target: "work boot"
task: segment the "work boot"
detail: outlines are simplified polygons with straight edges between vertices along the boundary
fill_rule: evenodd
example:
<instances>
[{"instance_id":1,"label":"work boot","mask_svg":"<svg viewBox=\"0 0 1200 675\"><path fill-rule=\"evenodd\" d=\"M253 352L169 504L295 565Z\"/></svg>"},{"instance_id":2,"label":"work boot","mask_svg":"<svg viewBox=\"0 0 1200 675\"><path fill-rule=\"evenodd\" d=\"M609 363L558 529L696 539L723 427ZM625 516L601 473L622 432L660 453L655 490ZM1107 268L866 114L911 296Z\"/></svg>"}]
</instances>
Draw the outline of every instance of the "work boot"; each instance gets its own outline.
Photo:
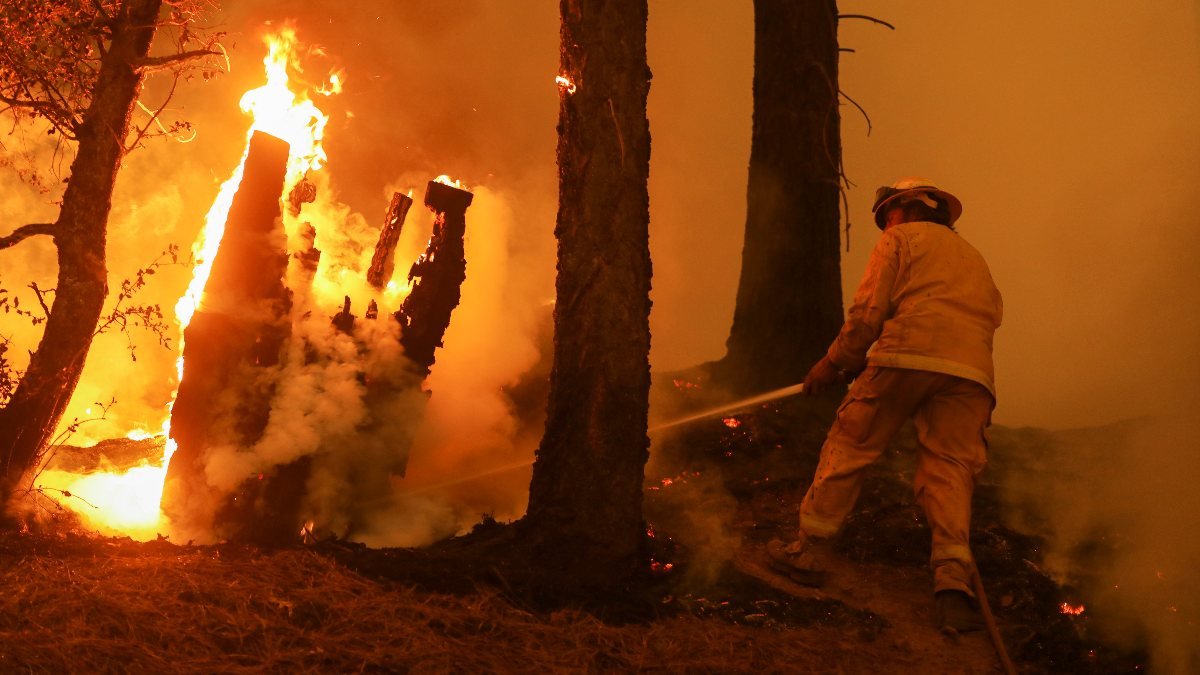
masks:
<instances>
[{"instance_id":1,"label":"work boot","mask_svg":"<svg viewBox=\"0 0 1200 675\"><path fill-rule=\"evenodd\" d=\"M964 633L981 630L984 626L983 618L972 600L965 592L958 590L943 590L935 592L936 619L939 630L946 633Z\"/></svg>"},{"instance_id":2,"label":"work boot","mask_svg":"<svg viewBox=\"0 0 1200 675\"><path fill-rule=\"evenodd\" d=\"M799 539L787 545L782 540L774 539L768 542L766 550L773 570L787 577L794 582L801 585L816 587L823 584L827 575L826 571L817 565L810 540L802 533Z\"/></svg>"}]
</instances>

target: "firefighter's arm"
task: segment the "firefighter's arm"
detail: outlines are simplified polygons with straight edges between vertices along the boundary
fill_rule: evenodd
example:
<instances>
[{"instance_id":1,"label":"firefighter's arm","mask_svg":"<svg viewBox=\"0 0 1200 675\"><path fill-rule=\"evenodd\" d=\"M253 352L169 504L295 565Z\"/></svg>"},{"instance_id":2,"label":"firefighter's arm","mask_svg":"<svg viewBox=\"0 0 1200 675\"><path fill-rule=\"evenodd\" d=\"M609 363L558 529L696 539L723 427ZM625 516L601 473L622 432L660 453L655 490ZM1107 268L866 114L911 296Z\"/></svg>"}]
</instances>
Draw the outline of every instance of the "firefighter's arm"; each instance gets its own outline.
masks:
<instances>
[{"instance_id":1,"label":"firefighter's arm","mask_svg":"<svg viewBox=\"0 0 1200 675\"><path fill-rule=\"evenodd\" d=\"M903 242L902 235L893 230L884 233L872 252L863 278L855 294L845 322L824 358L834 370L855 374L865 368L867 351L881 334L884 322L892 316L895 308L893 302L894 291L901 264Z\"/></svg>"}]
</instances>

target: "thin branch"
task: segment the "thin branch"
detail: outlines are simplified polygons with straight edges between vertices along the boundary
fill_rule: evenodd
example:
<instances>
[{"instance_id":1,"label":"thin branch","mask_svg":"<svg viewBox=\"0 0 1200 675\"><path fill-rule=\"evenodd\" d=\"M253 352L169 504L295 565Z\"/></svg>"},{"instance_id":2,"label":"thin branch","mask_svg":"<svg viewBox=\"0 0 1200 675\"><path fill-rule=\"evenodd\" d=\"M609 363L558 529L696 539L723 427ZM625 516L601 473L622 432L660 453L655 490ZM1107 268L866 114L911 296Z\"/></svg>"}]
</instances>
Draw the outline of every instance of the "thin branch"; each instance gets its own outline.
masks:
<instances>
[{"instance_id":1,"label":"thin branch","mask_svg":"<svg viewBox=\"0 0 1200 675\"><path fill-rule=\"evenodd\" d=\"M33 223L19 227L6 237L0 237L0 250L14 246L29 237L39 235L46 235L55 236L57 231L55 224L51 223Z\"/></svg>"},{"instance_id":2,"label":"thin branch","mask_svg":"<svg viewBox=\"0 0 1200 675\"><path fill-rule=\"evenodd\" d=\"M202 49L200 50L192 50L167 56L155 57L147 57L134 60L131 64L134 69L143 73L150 73L170 68L176 64L200 58L206 56L216 56L222 53L212 50Z\"/></svg>"},{"instance_id":3,"label":"thin branch","mask_svg":"<svg viewBox=\"0 0 1200 675\"><path fill-rule=\"evenodd\" d=\"M843 91L839 89L838 93L857 108L863 116L868 126L867 135L870 135L872 128L872 124L870 119L864 108Z\"/></svg>"},{"instance_id":4,"label":"thin branch","mask_svg":"<svg viewBox=\"0 0 1200 675\"><path fill-rule=\"evenodd\" d=\"M11 98L0 93L0 102L12 108L27 108L42 111L40 110L48 109L53 112L56 108L55 104L47 101L39 101Z\"/></svg>"},{"instance_id":5,"label":"thin branch","mask_svg":"<svg viewBox=\"0 0 1200 675\"><path fill-rule=\"evenodd\" d=\"M854 53L857 51L853 48L851 48L839 47L838 51L841 52Z\"/></svg>"},{"instance_id":6,"label":"thin branch","mask_svg":"<svg viewBox=\"0 0 1200 675\"><path fill-rule=\"evenodd\" d=\"M49 319L50 309L45 301L44 296L45 292L50 292L49 290L45 291L39 288L36 282L32 282L27 286L34 291L39 303L43 310L46 317Z\"/></svg>"},{"instance_id":7,"label":"thin branch","mask_svg":"<svg viewBox=\"0 0 1200 675\"><path fill-rule=\"evenodd\" d=\"M895 26L887 22L867 15L855 14L839 14L837 19L858 19L867 20L877 24L885 26L890 29L895 30Z\"/></svg>"}]
</instances>

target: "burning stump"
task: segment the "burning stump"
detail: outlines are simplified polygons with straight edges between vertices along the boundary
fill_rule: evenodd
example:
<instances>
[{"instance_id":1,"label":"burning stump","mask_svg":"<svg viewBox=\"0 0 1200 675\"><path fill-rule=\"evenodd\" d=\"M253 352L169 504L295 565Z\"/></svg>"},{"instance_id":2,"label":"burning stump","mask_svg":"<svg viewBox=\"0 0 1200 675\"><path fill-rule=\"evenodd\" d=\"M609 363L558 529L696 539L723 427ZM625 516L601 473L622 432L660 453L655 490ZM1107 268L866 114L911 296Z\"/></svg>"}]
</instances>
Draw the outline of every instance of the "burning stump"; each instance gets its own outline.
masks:
<instances>
[{"instance_id":1,"label":"burning stump","mask_svg":"<svg viewBox=\"0 0 1200 675\"><path fill-rule=\"evenodd\" d=\"M428 185L424 203L436 214L433 230L427 249L411 267L408 278L418 280L398 311L394 315L401 325L400 341L407 356L427 374L434 361L434 350L440 346L452 312L460 301L460 287L466 276L466 265L464 248L465 214L473 199L473 193L440 182L432 181Z\"/></svg>"},{"instance_id":2,"label":"burning stump","mask_svg":"<svg viewBox=\"0 0 1200 675\"><path fill-rule=\"evenodd\" d=\"M289 153L287 142L259 131L251 137L241 185L231 204L224 235L198 308L184 332L184 369L171 417L171 438L179 445L169 464L163 499L164 512L183 530L208 530L215 507L206 477L204 451L209 447L226 445L245 446L256 441L267 424L274 384L269 370L279 363L281 349L290 333L289 294L283 282L287 264L279 207Z\"/></svg>"},{"instance_id":3,"label":"burning stump","mask_svg":"<svg viewBox=\"0 0 1200 675\"><path fill-rule=\"evenodd\" d=\"M415 364L399 379L368 377L361 362L357 375L366 416L330 437L323 434L303 450L282 456L261 449L274 432L267 428L273 414L293 401L275 399L292 373L319 371L326 355L306 341L303 349L288 349L294 330L290 294L284 283L288 261L280 214L288 145L263 133L253 136L240 187L229 212L226 229L202 297L202 304L185 330L184 373L172 413L171 436L179 446L169 465L162 508L182 534L264 544L297 542L308 520L332 517L335 508L340 528L353 529L363 509L359 501L386 501L390 492L389 474L403 474L410 434L425 400L419 386L432 365L465 278L465 211L472 199L472 193L431 181L424 203L437 214L429 246L409 273L420 280L394 317L400 324L400 341L407 358ZM392 201L371 272L380 283L386 283L391 254L410 199L398 194ZM348 295L331 323L343 339L360 340ZM311 279L320 255L313 245L312 227L306 227L301 238L308 251L299 258L305 273L295 277L301 284ZM354 488L351 496L330 493L333 484ZM292 206L312 200L310 194L291 200ZM283 362L285 353L301 362ZM358 343L360 356L370 346Z\"/></svg>"}]
</instances>

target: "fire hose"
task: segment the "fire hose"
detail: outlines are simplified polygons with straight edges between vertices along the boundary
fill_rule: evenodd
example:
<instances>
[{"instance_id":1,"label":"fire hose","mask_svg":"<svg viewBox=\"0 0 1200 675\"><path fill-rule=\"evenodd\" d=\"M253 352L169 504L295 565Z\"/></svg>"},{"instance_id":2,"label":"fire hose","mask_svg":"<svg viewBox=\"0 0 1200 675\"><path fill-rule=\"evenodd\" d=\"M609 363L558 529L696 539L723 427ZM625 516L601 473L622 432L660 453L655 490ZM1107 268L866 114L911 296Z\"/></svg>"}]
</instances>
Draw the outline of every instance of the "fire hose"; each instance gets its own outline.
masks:
<instances>
[{"instance_id":1,"label":"fire hose","mask_svg":"<svg viewBox=\"0 0 1200 675\"><path fill-rule=\"evenodd\" d=\"M1017 672L1008 654L989 604L978 567L974 562L974 557L972 553L973 579L974 590L979 603L987 631L1006 675L1017 675Z\"/></svg>"}]
</instances>

